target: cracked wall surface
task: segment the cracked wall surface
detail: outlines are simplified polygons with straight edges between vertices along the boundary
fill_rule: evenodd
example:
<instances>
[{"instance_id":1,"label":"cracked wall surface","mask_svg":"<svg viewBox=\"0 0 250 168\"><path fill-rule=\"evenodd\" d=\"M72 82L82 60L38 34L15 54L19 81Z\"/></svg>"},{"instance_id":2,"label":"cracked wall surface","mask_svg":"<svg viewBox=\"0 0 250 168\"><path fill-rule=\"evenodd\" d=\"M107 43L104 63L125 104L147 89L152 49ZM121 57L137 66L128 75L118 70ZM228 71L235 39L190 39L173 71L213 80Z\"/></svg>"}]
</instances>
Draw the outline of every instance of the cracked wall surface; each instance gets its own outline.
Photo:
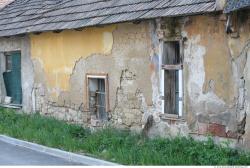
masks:
<instances>
[{"instance_id":1,"label":"cracked wall surface","mask_svg":"<svg viewBox=\"0 0 250 168\"><path fill-rule=\"evenodd\" d=\"M239 137L245 147L250 148L250 130L249 123L250 119L249 98L249 91L250 87L249 78L249 68L250 62L249 58L250 54L250 34L249 30L250 26L249 24L250 18L250 11L243 11L238 13L239 20L238 21L239 26L238 35L236 38L234 36L229 38L228 43L230 49L230 53L232 58L233 68L233 74L235 83L237 86L237 93L236 114L237 126L237 130L239 134Z\"/></svg>"},{"instance_id":2,"label":"cracked wall surface","mask_svg":"<svg viewBox=\"0 0 250 168\"><path fill-rule=\"evenodd\" d=\"M247 145L248 141L245 134L247 131L245 126L247 110L248 111L247 88L249 84L246 82L247 74L247 68L249 49L249 26L246 20L239 23L239 37L235 38L225 33L225 16L221 15L217 15L213 16L204 16L190 17L185 26L182 33L188 39L185 43L185 59L184 64L186 86L186 98L187 120L192 130L196 130L200 135L208 132L220 137L225 137L235 139L241 144ZM246 138L242 140L242 136Z\"/></svg>"},{"instance_id":3,"label":"cracked wall surface","mask_svg":"<svg viewBox=\"0 0 250 168\"><path fill-rule=\"evenodd\" d=\"M231 59L227 43L227 36L225 33L224 22L219 19L219 16L196 16L187 21L182 33L187 39L185 43L184 56L184 70L187 75L185 75L185 79L186 83L185 87L186 93L186 102L187 116L187 120L192 128L202 130L205 124L215 123L221 125L226 126L231 130L236 131L236 123L234 122L230 123L235 116L235 104L234 99L236 93L232 73L232 68Z\"/></svg>"},{"instance_id":4,"label":"cracked wall surface","mask_svg":"<svg viewBox=\"0 0 250 168\"><path fill-rule=\"evenodd\" d=\"M109 92L109 98L110 110L109 117L115 125L119 125L126 128L134 127L136 129L141 129L142 114L145 110L146 106L152 104L151 77L149 66L150 62L150 40L148 23L136 24L128 23L93 29L101 32L110 31L112 37L112 41L101 38L94 33L88 33L92 29L87 29L87 34L83 32L75 32L77 36L82 35L84 43L78 43L68 44L67 49L70 49L70 46L75 45L83 50L76 58L77 53L70 50L67 56L69 61L74 64L70 69L71 73L67 74L69 78L62 78L64 83L68 83L68 88L65 89L59 85L50 85L47 66L51 67L51 71L58 68L59 63L53 64L59 59L64 59L64 56L55 54L53 59L50 58L54 52L48 53L50 49L61 50L61 38L59 44L55 43L54 38L58 38L59 34L32 35L33 41L31 39L31 46L34 42L33 50L38 50L32 52L32 56L35 67L35 84L36 110L46 115L54 116L60 119L65 120L70 122L74 121L77 123L91 123L91 118L87 103L87 97L86 74L108 74ZM113 45L108 45L109 50L104 47L99 49L97 44L103 41ZM52 89L54 87L59 88L55 99ZM95 38L95 43L88 42L85 38L90 39ZM45 65L41 59L47 60L50 65ZM42 47L38 44L45 43L48 45ZM67 64L60 64L62 69ZM46 51L40 52L44 47ZM55 78L53 72L50 76ZM128 77L133 73L133 78ZM141 100L145 103L142 106ZM53 39L50 43L47 41ZM118 124L121 119L122 123ZM51 56L43 56L47 54Z\"/></svg>"}]
</instances>

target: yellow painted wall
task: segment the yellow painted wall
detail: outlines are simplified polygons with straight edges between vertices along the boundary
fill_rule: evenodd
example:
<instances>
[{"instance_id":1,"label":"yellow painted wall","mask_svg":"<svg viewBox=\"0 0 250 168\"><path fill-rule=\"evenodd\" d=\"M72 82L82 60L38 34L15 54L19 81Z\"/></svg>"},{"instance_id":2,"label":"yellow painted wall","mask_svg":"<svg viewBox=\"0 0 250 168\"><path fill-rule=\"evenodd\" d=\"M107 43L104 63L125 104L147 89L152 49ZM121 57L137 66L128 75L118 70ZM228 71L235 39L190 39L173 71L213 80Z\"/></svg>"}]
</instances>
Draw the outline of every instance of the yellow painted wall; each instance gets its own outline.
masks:
<instances>
[{"instance_id":1,"label":"yellow painted wall","mask_svg":"<svg viewBox=\"0 0 250 168\"><path fill-rule=\"evenodd\" d=\"M201 39L200 44L206 47L206 54L204 58L205 74L205 82L203 88L203 92L208 92L209 88L209 83L212 79L214 82L214 91L218 97L222 98L226 103L232 102L234 98L234 94L233 90L234 88L232 78L232 71L230 53L228 48L224 22L222 22L214 17L201 16L197 16L192 18L192 23L187 26L186 30L190 36L200 35Z\"/></svg>"},{"instance_id":2,"label":"yellow painted wall","mask_svg":"<svg viewBox=\"0 0 250 168\"><path fill-rule=\"evenodd\" d=\"M93 54L108 54L111 52L113 44L113 37L112 33L115 29L116 26L109 26L101 28L87 28L82 31L68 30L62 32L57 34L52 32L48 32L37 35L30 35L31 43L31 55L33 59L37 59L41 64L45 73L46 79L48 83L50 90L55 90L51 93L58 96L56 90L65 91L69 89L69 79L75 65L76 61L81 58L85 58Z\"/></svg>"}]
</instances>

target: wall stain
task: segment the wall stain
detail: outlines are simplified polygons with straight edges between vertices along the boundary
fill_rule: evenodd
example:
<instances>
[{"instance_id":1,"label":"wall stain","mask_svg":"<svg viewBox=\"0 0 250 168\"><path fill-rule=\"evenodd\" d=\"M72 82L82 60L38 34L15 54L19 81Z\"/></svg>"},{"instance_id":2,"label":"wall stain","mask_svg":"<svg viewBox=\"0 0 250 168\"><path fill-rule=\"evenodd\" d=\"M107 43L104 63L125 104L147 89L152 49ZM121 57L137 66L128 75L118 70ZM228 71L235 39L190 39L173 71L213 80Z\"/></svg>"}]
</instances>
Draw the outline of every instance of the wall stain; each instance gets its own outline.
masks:
<instances>
[{"instance_id":1,"label":"wall stain","mask_svg":"<svg viewBox=\"0 0 250 168\"><path fill-rule=\"evenodd\" d=\"M198 34L200 35L201 39L199 43L207 48L206 53L204 58L205 76L205 81L203 87L203 92L206 93L211 90L210 82L213 81L213 92L220 98L227 103L233 103L234 93L227 91L229 90L233 90L234 87L233 82L231 75L232 74L231 63L230 53L228 49L227 42L227 38L224 32L225 30L224 23L216 17L210 16L211 17L203 16L192 17L192 23L188 25L185 29L190 37L194 36Z\"/></svg>"},{"instance_id":2,"label":"wall stain","mask_svg":"<svg viewBox=\"0 0 250 168\"><path fill-rule=\"evenodd\" d=\"M113 32L116 28L116 25L112 25L101 28L87 28L82 31L66 30L62 32L57 34L52 32L46 32L39 35L30 35L31 45L31 54L32 58L38 60L41 64L45 72L46 79L52 98L57 98L61 91L65 91L69 90L69 80L76 62L78 60L81 58L86 58L91 55L96 53L106 55L110 54L112 50L113 44Z\"/></svg>"}]
</instances>

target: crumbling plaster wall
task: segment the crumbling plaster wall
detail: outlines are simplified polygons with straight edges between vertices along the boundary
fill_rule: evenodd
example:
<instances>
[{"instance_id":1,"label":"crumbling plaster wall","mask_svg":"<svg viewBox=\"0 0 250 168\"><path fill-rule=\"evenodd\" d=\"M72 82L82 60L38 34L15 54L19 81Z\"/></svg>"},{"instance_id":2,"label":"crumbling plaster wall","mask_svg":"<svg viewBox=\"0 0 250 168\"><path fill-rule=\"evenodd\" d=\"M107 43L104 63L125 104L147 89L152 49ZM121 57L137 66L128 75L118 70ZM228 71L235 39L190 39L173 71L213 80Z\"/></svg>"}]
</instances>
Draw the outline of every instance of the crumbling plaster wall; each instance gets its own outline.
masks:
<instances>
[{"instance_id":1,"label":"crumbling plaster wall","mask_svg":"<svg viewBox=\"0 0 250 168\"><path fill-rule=\"evenodd\" d=\"M237 130L240 134L240 137L242 141L243 146L249 148L250 146L250 111L249 107L250 103L249 98L250 90L249 75L250 77L249 68L250 62L249 58L250 54L250 24L249 26L250 18L250 13L247 9L242 11L238 12L238 24L237 22L238 30L235 37L235 34L229 34L228 39L228 44L230 49L230 53L232 58L234 80L237 87L237 95L236 110Z\"/></svg>"},{"instance_id":2,"label":"crumbling plaster wall","mask_svg":"<svg viewBox=\"0 0 250 168\"><path fill-rule=\"evenodd\" d=\"M202 134L204 135L208 133L210 124L219 124L215 126L217 131L218 126L220 131L222 126L235 133L237 128L234 118L236 114L234 108L234 97L236 88L235 88L232 77L232 68L229 50L227 46L227 38L225 33L224 22L219 19L221 17L207 16L193 16L195 17L172 18L158 19L154 25L152 22L151 30L153 54L151 54L152 60L152 64L154 75L152 75L153 95L153 108L148 110L148 113L144 113L145 119L150 115L154 115L154 122L153 126L149 132L150 135L157 135L165 136L182 134L180 135L187 135L190 133ZM163 114L163 102L160 97L164 95L163 86L165 85L161 82L164 80L161 69L161 60L163 56L163 43L166 41L171 41L174 40L183 40L184 70L183 74L184 80L184 113L181 119L175 119ZM232 92L228 92L228 90L232 90Z\"/></svg>"},{"instance_id":3,"label":"crumbling plaster wall","mask_svg":"<svg viewBox=\"0 0 250 168\"><path fill-rule=\"evenodd\" d=\"M186 92L185 99L185 105L187 112L187 120L192 129L202 129L208 125L205 124L214 123L229 127L227 129L235 131L236 129L236 124L234 120L236 113L235 105L236 87L234 84L233 73L231 58L227 42L227 36L225 32L225 22L221 20L219 16L199 16L188 18L183 28L182 35L186 37L187 41L185 42L184 57L185 88Z\"/></svg>"},{"instance_id":4,"label":"crumbling plaster wall","mask_svg":"<svg viewBox=\"0 0 250 168\"><path fill-rule=\"evenodd\" d=\"M191 130L199 134L210 133L216 136L237 139L239 143L246 145L249 141L249 127L245 127L246 117L249 110L248 89L249 85L248 80L249 75L248 69L249 39L250 35L249 26L247 19L239 22L239 37L235 38L225 33L226 20L226 16L222 15L210 15L206 16L187 17L185 23L182 29L182 36L186 38L184 53L185 99L186 119Z\"/></svg>"},{"instance_id":5,"label":"crumbling plaster wall","mask_svg":"<svg viewBox=\"0 0 250 168\"><path fill-rule=\"evenodd\" d=\"M216 14L212 15L208 15L174 18L168 18L156 20L156 24L152 28L153 55L151 54L155 75L151 76L156 80L152 80L153 90L153 102L154 106L153 110L148 110L145 116L152 114L154 116L155 122L149 133L154 135L159 134L166 137L166 133L173 135L179 134L184 135L190 134L197 136L211 134L218 137L227 138L238 141L238 143L247 146L249 142L249 111L248 88L249 90L249 59L248 61L249 47L249 21L245 16L245 20L240 20L239 37L234 37L225 33L227 17L222 14ZM175 39L177 40L182 39L184 50L184 70L183 74L184 78L184 107L183 120L175 120L158 114L160 107L162 107L162 100L159 98L162 93L162 84L160 84L162 77L160 70L160 62L162 55L162 42Z\"/></svg>"},{"instance_id":6,"label":"crumbling plaster wall","mask_svg":"<svg viewBox=\"0 0 250 168\"><path fill-rule=\"evenodd\" d=\"M0 38L0 51L1 55L0 56L3 57L3 52L14 51L21 51L21 73L22 87L22 91L23 95L22 100L23 110L29 112L33 111L32 110L32 92L34 80L33 64L30 55L30 45L28 36L23 36L25 37L14 37L4 38ZM2 86L5 83L1 83Z\"/></svg>"},{"instance_id":7,"label":"crumbling plaster wall","mask_svg":"<svg viewBox=\"0 0 250 168\"><path fill-rule=\"evenodd\" d=\"M87 99L86 94L87 90L86 81L86 74L108 74L109 86L109 96L110 110L109 117L114 125L119 125L124 128L130 128L141 129L142 114L146 111L146 106L152 106L152 91L150 65L150 42L151 42L148 24L147 21L139 24L127 23L110 26L106 26L98 28L91 28L85 29L79 32L73 30L69 32L73 36L69 42L64 32L58 34L52 33L48 33L37 35L32 35L31 40L32 56L35 67L35 84L36 110L41 112L42 114L54 116L60 119L71 122L84 123L90 123L90 116L87 107ZM65 67L67 67L67 78L63 77L62 83L54 84L47 80L53 81L57 78L52 73L58 68L65 72ZM59 65L56 61L62 62L65 57L67 57L66 61L70 61L70 66L66 66L65 64ZM74 42L74 35L79 37L78 43ZM65 49L63 46L67 43L67 52L62 55ZM79 48L80 54L70 49ZM108 45L108 50L103 49L103 45ZM93 31L99 32L100 36L95 33L90 33Z\"/></svg>"}]
</instances>

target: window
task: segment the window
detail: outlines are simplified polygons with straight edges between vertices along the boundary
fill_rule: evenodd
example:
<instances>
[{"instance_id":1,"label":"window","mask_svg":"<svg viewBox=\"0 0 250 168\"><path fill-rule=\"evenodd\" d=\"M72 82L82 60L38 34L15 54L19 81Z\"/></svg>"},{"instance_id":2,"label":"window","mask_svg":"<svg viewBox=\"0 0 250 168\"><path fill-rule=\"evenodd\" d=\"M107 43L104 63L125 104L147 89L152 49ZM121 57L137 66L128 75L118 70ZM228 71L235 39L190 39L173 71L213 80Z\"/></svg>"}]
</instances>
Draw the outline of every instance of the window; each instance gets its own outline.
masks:
<instances>
[{"instance_id":1,"label":"window","mask_svg":"<svg viewBox=\"0 0 250 168\"><path fill-rule=\"evenodd\" d=\"M183 100L183 87L182 72L183 66L182 62L181 49L182 44L178 41L171 41L169 42L165 42L164 44L163 51L162 64L162 69L164 76L164 113L168 114L172 114L182 116Z\"/></svg>"},{"instance_id":2,"label":"window","mask_svg":"<svg viewBox=\"0 0 250 168\"><path fill-rule=\"evenodd\" d=\"M12 69L12 58L10 54L5 53L5 61L6 71L11 71Z\"/></svg>"},{"instance_id":3,"label":"window","mask_svg":"<svg viewBox=\"0 0 250 168\"><path fill-rule=\"evenodd\" d=\"M107 93L108 89L107 85L108 85L107 75L87 75L87 84L88 104L89 110L91 113L91 115L96 115L96 118L100 120L107 120L108 118L108 113L107 115L108 109L108 95Z\"/></svg>"},{"instance_id":4,"label":"window","mask_svg":"<svg viewBox=\"0 0 250 168\"><path fill-rule=\"evenodd\" d=\"M226 32L233 38L238 38L239 36L239 21L238 12L234 12L229 15L228 16L226 27Z\"/></svg>"}]
</instances>

